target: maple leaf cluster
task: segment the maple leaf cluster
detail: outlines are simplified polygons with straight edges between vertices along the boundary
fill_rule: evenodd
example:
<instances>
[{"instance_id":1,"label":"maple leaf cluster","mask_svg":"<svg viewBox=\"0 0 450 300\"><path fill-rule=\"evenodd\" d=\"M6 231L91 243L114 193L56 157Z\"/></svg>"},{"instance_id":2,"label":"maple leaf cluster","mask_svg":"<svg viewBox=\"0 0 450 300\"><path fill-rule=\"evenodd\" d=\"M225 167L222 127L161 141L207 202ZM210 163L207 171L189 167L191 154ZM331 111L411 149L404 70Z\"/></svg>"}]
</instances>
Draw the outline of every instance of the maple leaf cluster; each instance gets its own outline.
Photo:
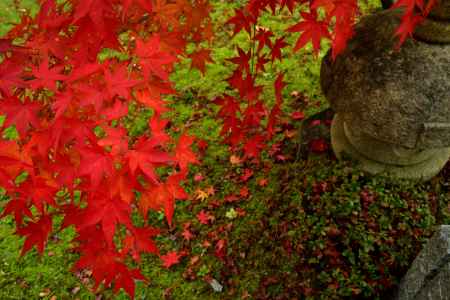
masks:
<instances>
[{"instance_id":1,"label":"maple leaf cluster","mask_svg":"<svg viewBox=\"0 0 450 300\"><path fill-rule=\"evenodd\" d=\"M260 154L277 131L277 127L281 116L283 99L282 92L286 84L283 80L285 74L279 73L274 83L275 97L274 103L270 108L262 99L263 87L256 84L257 77L266 71L267 66L283 59L283 49L289 46L284 35L279 37L269 28L258 26L259 18L266 12L276 13L286 8L293 14L306 3L310 12L300 11L302 21L286 29L286 32L301 33L293 50L298 51L311 41L315 54L319 52L322 39L328 39L332 41L334 56L345 48L346 41L352 36L355 17L358 11L356 0L316 0L312 1L296 0L249 0L242 8L235 10L234 16L228 20L227 24L233 26L233 36L242 31L247 33L250 40L250 46L248 50L237 47L237 56L228 60L236 66L233 73L227 80L230 86L236 93L228 93L216 99L216 103L221 106L219 115L223 120L223 126L221 134L225 137L225 142L230 145L233 150L242 150L244 159L258 160ZM318 8L324 8L326 14L317 14ZM333 23L334 33L329 29Z\"/></svg>"},{"instance_id":2,"label":"maple leaf cluster","mask_svg":"<svg viewBox=\"0 0 450 300\"><path fill-rule=\"evenodd\" d=\"M399 38L399 42L397 48L401 46L407 38L412 36L414 30L418 24L422 23L431 11L431 9L439 2L435 0L422 1L424 0L398 0L390 7L393 9L401 8L404 12L402 17L400 25L397 29L395 33Z\"/></svg>"},{"instance_id":3,"label":"maple leaf cluster","mask_svg":"<svg viewBox=\"0 0 450 300\"><path fill-rule=\"evenodd\" d=\"M353 36L355 23L359 14L358 0L248 0L245 5L235 11L234 16L229 19L227 24L233 27L233 36L242 31L246 32L250 41L250 47L246 50L237 46L237 55L228 61L236 65L231 77L227 81L235 94L226 94L216 100L221 107L219 115L223 120L223 128L221 133L225 141L235 152L242 151L244 159L253 158L258 158L262 150L266 148L277 129L282 111L282 90L286 85L283 81L283 74L279 74L274 82L275 96L275 102L270 109L261 99L262 86L255 85L257 78L265 72L268 64L273 65L276 60L282 61L285 56L282 51L290 45L286 42L286 35L278 36L270 29L259 26L259 21L264 13L270 13L275 14L287 9L293 19L300 19L297 23L285 29L285 33L298 34L298 39L292 48L294 52L304 48L311 43L314 55L318 54L321 48L322 42L327 40L331 45L331 52L333 60L345 49L348 41ZM420 0L398 0L391 8L403 8L404 14L395 34L399 37L399 46L411 35L414 29L424 18L435 4L435 0L424 1Z\"/></svg>"},{"instance_id":4,"label":"maple leaf cluster","mask_svg":"<svg viewBox=\"0 0 450 300\"><path fill-rule=\"evenodd\" d=\"M2 137L0 141L0 184L10 198L0 217L14 216L18 235L25 237L22 255L34 247L42 254L47 241L54 229L53 218L58 215L63 216L62 228L73 225L77 233L75 240L80 257L73 269L91 269L96 285L113 286L115 291L123 289L133 298L135 287L134 280L146 280L138 269L130 269L126 262L130 259L139 262L142 253L159 253L153 239L159 232L156 228L134 226L130 215L136 208L146 219L149 209L164 211L168 224L172 222L175 200L188 197L181 185L187 174L189 164L198 162L190 147L195 139L183 133L176 141L165 132L168 122L163 117L166 108L165 95L174 93L168 78L180 56L187 56L185 50L189 42L197 45L212 38L211 22L209 18L210 6L206 0L189 1L185 0L74 0L66 1L42 0L39 15L34 18L24 15L20 23L0 40L0 114L5 117L1 130L13 126L17 132L17 138ZM149 132L135 139L129 136L123 121L132 103L143 109L151 109L153 113L148 122ZM192 54L194 66L204 70L204 63L210 59L204 47ZM126 59L99 59L106 48L121 53ZM166 172L158 172L159 167L165 167Z\"/></svg>"}]
</instances>

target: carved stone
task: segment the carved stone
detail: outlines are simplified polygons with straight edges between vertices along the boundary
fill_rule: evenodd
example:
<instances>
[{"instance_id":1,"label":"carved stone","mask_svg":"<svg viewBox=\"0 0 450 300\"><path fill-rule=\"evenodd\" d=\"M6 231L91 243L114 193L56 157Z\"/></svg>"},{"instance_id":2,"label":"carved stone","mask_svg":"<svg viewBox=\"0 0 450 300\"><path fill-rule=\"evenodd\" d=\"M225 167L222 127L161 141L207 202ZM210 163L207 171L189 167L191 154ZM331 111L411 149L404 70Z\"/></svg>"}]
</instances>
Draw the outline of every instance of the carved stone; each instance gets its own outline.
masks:
<instances>
[{"instance_id":1,"label":"carved stone","mask_svg":"<svg viewBox=\"0 0 450 300\"><path fill-rule=\"evenodd\" d=\"M436 19L428 19L416 29L415 35L416 39L409 39L396 51L398 41L393 35L400 22L401 11L385 11L363 18L356 27L354 38L350 41L346 50L333 62L329 53L323 60L321 72L321 83L323 91L333 110L337 113L331 132L333 149L339 158L345 152L360 162L363 168L372 173L386 172L397 177L408 178L429 179L438 173L450 156L450 48L450 44L449 0L441 0L441 6L433 10Z\"/></svg>"}]
</instances>

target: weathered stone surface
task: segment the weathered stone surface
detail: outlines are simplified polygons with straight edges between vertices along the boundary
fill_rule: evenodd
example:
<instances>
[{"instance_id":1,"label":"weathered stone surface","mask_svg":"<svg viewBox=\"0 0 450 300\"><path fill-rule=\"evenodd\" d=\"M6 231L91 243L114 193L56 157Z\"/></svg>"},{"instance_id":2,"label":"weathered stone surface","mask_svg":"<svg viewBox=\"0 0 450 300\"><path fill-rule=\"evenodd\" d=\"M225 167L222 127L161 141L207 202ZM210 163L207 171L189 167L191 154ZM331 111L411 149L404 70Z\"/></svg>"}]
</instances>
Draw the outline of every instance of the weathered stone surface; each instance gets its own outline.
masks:
<instances>
[{"instance_id":1,"label":"weathered stone surface","mask_svg":"<svg viewBox=\"0 0 450 300\"><path fill-rule=\"evenodd\" d=\"M431 300L450 299L450 225L442 225L431 239L427 243L413 263L399 286L398 292L394 299L399 300Z\"/></svg>"},{"instance_id":2,"label":"weathered stone surface","mask_svg":"<svg viewBox=\"0 0 450 300\"><path fill-rule=\"evenodd\" d=\"M381 141L374 140L370 141L364 141L369 148L371 144L373 149L369 151L365 149L362 151L353 146L346 134L344 129L345 123L340 114L336 114L333 120L331 131L331 141L333 149L337 157L341 159L345 157L349 157L355 159L360 165L361 169L372 174L382 174L391 177L415 180L428 180L437 175L447 162L450 155L450 147L425 151L414 154L409 153L410 160L417 163L406 164L407 160L400 155L395 156L388 153L383 153L383 149L393 149L395 145L387 145ZM376 157L376 160L368 156L368 154ZM358 147L364 143L359 140ZM433 154L427 159L428 154ZM397 156L398 162L395 161Z\"/></svg>"},{"instance_id":3,"label":"weathered stone surface","mask_svg":"<svg viewBox=\"0 0 450 300\"><path fill-rule=\"evenodd\" d=\"M410 39L405 42L399 51L393 50L398 41L392 36L399 23L399 11L385 11L365 18L356 26L355 35L344 52L333 63L329 55L324 59L321 72L321 82L322 88L333 109L339 113L345 113L346 120L378 140L408 148L421 150L429 148L450 147L450 82L450 45L428 44ZM443 126L429 126L425 124L440 124Z\"/></svg>"},{"instance_id":4,"label":"weathered stone surface","mask_svg":"<svg viewBox=\"0 0 450 300\"><path fill-rule=\"evenodd\" d=\"M414 32L414 37L422 41L430 43L450 43L450 22L448 21L434 20L430 19L426 19L423 23L418 26L417 27Z\"/></svg>"},{"instance_id":5,"label":"weathered stone surface","mask_svg":"<svg viewBox=\"0 0 450 300\"><path fill-rule=\"evenodd\" d=\"M437 275L426 284L419 292L414 299L421 300L450 300L450 263L448 263L438 271Z\"/></svg>"},{"instance_id":6,"label":"weathered stone surface","mask_svg":"<svg viewBox=\"0 0 450 300\"><path fill-rule=\"evenodd\" d=\"M407 165L417 164L429 159L438 154L441 150L435 148L423 150L410 149L397 145L380 141L375 139L350 122L351 123L343 123L343 127L345 135L352 146L359 152L371 159L381 163L406 166Z\"/></svg>"}]
</instances>

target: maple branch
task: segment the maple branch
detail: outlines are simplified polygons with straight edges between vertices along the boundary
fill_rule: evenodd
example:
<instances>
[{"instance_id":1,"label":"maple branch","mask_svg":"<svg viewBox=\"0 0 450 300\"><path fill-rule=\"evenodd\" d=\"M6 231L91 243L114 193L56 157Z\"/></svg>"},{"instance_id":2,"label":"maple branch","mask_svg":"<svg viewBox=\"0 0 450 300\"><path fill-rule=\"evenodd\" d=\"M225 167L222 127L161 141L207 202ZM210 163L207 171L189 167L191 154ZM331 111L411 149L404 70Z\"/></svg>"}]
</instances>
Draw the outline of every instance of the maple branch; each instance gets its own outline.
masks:
<instances>
[{"instance_id":1,"label":"maple branch","mask_svg":"<svg viewBox=\"0 0 450 300\"><path fill-rule=\"evenodd\" d=\"M256 49L256 43L255 39L256 35L256 23L257 22L253 23L251 41L251 73L252 77L254 77L256 76L255 63L254 64L256 53L255 55Z\"/></svg>"}]
</instances>

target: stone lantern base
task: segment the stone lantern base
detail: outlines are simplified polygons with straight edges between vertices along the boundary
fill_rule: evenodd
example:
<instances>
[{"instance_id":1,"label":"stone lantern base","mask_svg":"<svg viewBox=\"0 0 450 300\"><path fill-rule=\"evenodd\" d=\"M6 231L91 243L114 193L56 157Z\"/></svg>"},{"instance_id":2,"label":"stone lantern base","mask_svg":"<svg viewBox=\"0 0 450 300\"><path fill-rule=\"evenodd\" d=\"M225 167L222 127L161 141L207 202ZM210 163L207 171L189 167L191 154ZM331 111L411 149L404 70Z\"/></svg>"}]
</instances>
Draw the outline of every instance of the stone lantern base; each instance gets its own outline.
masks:
<instances>
[{"instance_id":1,"label":"stone lantern base","mask_svg":"<svg viewBox=\"0 0 450 300\"><path fill-rule=\"evenodd\" d=\"M343 158L346 154L359 162L363 170L373 174L385 173L386 175L399 178L425 180L429 180L440 172L450 158L450 148L445 148L421 150L408 149L378 140L362 132L357 130L358 126L349 126L340 113L334 116L331 128L331 141L334 152L338 158Z\"/></svg>"}]
</instances>

